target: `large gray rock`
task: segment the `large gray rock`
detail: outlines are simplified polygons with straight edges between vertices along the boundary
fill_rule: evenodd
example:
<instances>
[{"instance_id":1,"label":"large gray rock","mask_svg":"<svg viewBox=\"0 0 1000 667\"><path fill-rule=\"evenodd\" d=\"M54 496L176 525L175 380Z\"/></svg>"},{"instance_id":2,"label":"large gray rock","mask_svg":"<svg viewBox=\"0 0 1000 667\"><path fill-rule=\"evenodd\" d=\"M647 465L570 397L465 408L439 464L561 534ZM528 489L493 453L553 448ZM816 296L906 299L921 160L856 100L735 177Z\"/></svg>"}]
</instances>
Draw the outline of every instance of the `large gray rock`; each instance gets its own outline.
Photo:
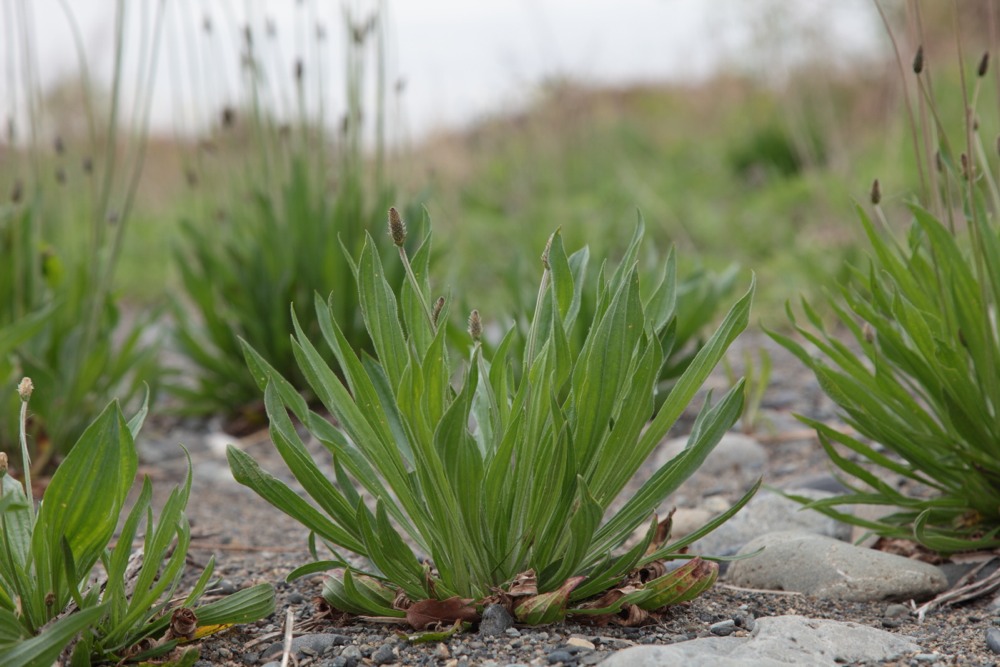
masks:
<instances>
[{"instance_id":1,"label":"large gray rock","mask_svg":"<svg viewBox=\"0 0 1000 667\"><path fill-rule=\"evenodd\" d=\"M738 554L745 555L763 549L760 555L731 563L728 572L728 582L740 587L796 591L818 597L856 601L873 601L925 599L947 588L947 578L940 569L930 564L875 550L859 547L828 537L793 531L783 531L763 535L746 544Z\"/></svg>"},{"instance_id":2,"label":"large gray rock","mask_svg":"<svg viewBox=\"0 0 1000 667\"><path fill-rule=\"evenodd\" d=\"M758 618L754 631L747 637L715 637L692 640L666 646L639 646L614 653L600 664L604 667L655 667L665 665L683 665L690 667L830 667L846 663L892 660L922 649L909 638L855 623L812 619L795 615Z\"/></svg>"},{"instance_id":3,"label":"large gray rock","mask_svg":"<svg viewBox=\"0 0 1000 667\"><path fill-rule=\"evenodd\" d=\"M711 556L725 556L734 554L747 543L753 539L767 533L782 530L793 530L823 535L842 540L848 539L851 534L851 527L813 510L803 509L803 505L774 492L762 490L737 514L713 532L692 546L692 553ZM825 492L809 489L797 489L789 492L815 500L833 495Z\"/></svg>"}]
</instances>

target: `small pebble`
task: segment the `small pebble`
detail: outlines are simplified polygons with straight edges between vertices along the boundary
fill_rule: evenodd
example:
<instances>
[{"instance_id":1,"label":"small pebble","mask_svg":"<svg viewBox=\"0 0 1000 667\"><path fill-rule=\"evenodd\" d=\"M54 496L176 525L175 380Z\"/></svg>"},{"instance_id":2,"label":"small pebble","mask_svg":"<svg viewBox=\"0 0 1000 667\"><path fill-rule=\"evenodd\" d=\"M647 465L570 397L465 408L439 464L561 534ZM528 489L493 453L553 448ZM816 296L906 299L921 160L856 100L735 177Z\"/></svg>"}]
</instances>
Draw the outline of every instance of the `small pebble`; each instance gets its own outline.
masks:
<instances>
[{"instance_id":1,"label":"small pebble","mask_svg":"<svg viewBox=\"0 0 1000 667\"><path fill-rule=\"evenodd\" d=\"M514 620L504 607L498 604L490 604L484 609L479 629L479 635L490 636L499 635L510 629L513 624Z\"/></svg>"},{"instance_id":2,"label":"small pebble","mask_svg":"<svg viewBox=\"0 0 1000 667\"><path fill-rule=\"evenodd\" d=\"M713 624L709 627L709 631L714 635L719 636L727 636L732 634L736 629L736 622L732 619L729 619Z\"/></svg>"},{"instance_id":3,"label":"small pebble","mask_svg":"<svg viewBox=\"0 0 1000 667\"><path fill-rule=\"evenodd\" d=\"M1000 653L1000 629L995 627L991 627L986 630L985 636L987 645L994 653Z\"/></svg>"},{"instance_id":4,"label":"small pebble","mask_svg":"<svg viewBox=\"0 0 1000 667\"><path fill-rule=\"evenodd\" d=\"M549 664L564 663L575 663L576 661L575 657L570 652L563 650L557 650L548 654L547 659Z\"/></svg>"},{"instance_id":5,"label":"small pebble","mask_svg":"<svg viewBox=\"0 0 1000 667\"><path fill-rule=\"evenodd\" d=\"M883 614L884 617L891 619L904 618L908 617L910 613L910 609L908 606L901 604L892 604L887 606Z\"/></svg>"},{"instance_id":6,"label":"small pebble","mask_svg":"<svg viewBox=\"0 0 1000 667\"><path fill-rule=\"evenodd\" d=\"M932 653L921 653L913 656L912 660L917 662L928 663L933 663L938 661L942 657L940 654Z\"/></svg>"},{"instance_id":7,"label":"small pebble","mask_svg":"<svg viewBox=\"0 0 1000 667\"><path fill-rule=\"evenodd\" d=\"M218 584L216 588L221 594L228 595L238 592L238 587L229 579L224 578L218 582Z\"/></svg>"},{"instance_id":8,"label":"small pebble","mask_svg":"<svg viewBox=\"0 0 1000 667\"><path fill-rule=\"evenodd\" d=\"M340 655L345 661L345 667L353 667L361 661L363 654L359 647L350 644L343 649Z\"/></svg>"},{"instance_id":9,"label":"small pebble","mask_svg":"<svg viewBox=\"0 0 1000 667\"><path fill-rule=\"evenodd\" d=\"M396 657L393 644L386 643L381 645L372 653L371 658L372 662L376 665L382 665L391 663L396 661Z\"/></svg>"},{"instance_id":10,"label":"small pebble","mask_svg":"<svg viewBox=\"0 0 1000 667\"><path fill-rule=\"evenodd\" d=\"M576 636L571 636L566 643L569 646L576 647L580 649L591 650L595 650L595 645L587 639Z\"/></svg>"},{"instance_id":11,"label":"small pebble","mask_svg":"<svg viewBox=\"0 0 1000 667\"><path fill-rule=\"evenodd\" d=\"M755 624L755 619L753 614L741 607L742 610L733 615L733 620L737 628L741 628L747 631L753 631Z\"/></svg>"}]
</instances>

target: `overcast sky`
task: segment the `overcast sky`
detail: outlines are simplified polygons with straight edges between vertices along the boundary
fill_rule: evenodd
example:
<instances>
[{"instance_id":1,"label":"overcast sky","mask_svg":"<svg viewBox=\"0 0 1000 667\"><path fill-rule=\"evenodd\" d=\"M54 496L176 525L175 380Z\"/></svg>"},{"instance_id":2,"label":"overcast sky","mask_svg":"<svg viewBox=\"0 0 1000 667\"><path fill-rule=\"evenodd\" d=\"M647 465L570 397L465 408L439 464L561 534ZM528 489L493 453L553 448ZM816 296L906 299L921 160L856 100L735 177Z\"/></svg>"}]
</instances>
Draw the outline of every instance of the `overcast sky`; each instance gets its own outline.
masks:
<instances>
[{"instance_id":1,"label":"overcast sky","mask_svg":"<svg viewBox=\"0 0 1000 667\"><path fill-rule=\"evenodd\" d=\"M523 105L541 80L561 77L585 82L619 84L635 82L697 80L725 67L753 71L764 69L776 75L805 54L821 51L834 62L874 56L884 44L883 30L869 0L387 0L389 81L405 81L396 129L411 139L438 127L464 124L485 113ZM342 113L344 36L342 3L333 0L166 0L160 60L155 81L152 118L156 132L188 132L208 122L222 105L240 103L240 25L251 24L265 53L276 98L288 99L294 61L303 59L308 77L322 71L325 105L331 119ZM18 6L33 10L40 78L45 84L77 74L78 59L60 0L0 0L4 2L0 91L7 115L17 103L20 67L12 53L21 34L16 16ZM113 62L115 4L114 0L65 0L74 13L93 76L107 87ZM153 24L154 0L127 0L133 12L127 61L134 70L141 46L151 45L153 32L140 26ZM377 2L358 0L346 3L362 16L379 6ZM317 51L315 27L321 24L327 37ZM204 34L205 17L212 25L212 35ZM274 25L273 37L266 38L267 24Z\"/></svg>"}]
</instances>

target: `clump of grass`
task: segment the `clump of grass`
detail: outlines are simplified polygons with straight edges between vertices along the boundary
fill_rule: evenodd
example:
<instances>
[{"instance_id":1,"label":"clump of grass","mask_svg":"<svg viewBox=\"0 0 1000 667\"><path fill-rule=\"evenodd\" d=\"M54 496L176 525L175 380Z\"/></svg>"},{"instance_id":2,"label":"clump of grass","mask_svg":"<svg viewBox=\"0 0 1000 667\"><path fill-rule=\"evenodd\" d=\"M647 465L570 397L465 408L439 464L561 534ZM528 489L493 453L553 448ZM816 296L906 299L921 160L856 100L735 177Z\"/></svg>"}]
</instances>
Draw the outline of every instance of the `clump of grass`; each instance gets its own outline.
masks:
<instances>
[{"instance_id":1,"label":"clump of grass","mask_svg":"<svg viewBox=\"0 0 1000 667\"><path fill-rule=\"evenodd\" d=\"M336 612L396 617L419 629L430 623L474 622L487 602L503 603L524 624L551 623L569 614L625 624L646 623L666 606L693 598L715 582L718 566L698 558L671 572L662 561L688 557L685 548L732 516L754 494L755 486L733 508L683 540L669 541L670 520L657 521L653 510L694 471L740 414L744 395L742 381L700 413L687 449L660 469L615 513L605 518L608 508L667 432L747 321L753 287L740 299L679 378L654 418L656 384L671 350L663 348L663 330L676 326L676 267L672 254L648 294L641 295L637 259L643 229L640 223L620 265L601 270L595 310L586 316L581 309L586 252L566 255L560 233L553 234L542 255L542 275L526 337L509 328L491 358L483 354L484 317L475 309L468 318L469 356L457 369L449 352L448 300L435 299L428 273L431 250L429 235L411 258L401 244L402 227L392 211L393 234L407 278L399 290L388 284L376 244L369 236L356 260L361 312L374 349L373 356L352 350L328 302L317 295L316 308L323 339L336 358L343 377L336 375L295 318L294 353L311 389L334 420L310 409L296 388L246 342L247 362L265 397L273 443L319 510L269 474L241 449L229 447L228 456L235 478L312 531L310 543L316 563L305 565L289 577L336 569L324 588L324 599ZM290 416L294 415L333 455L334 479L324 476L306 450ZM566 335L582 317L588 333L580 348ZM360 566L344 557L345 550L366 558L371 566ZM317 540L330 549L331 557L320 561ZM624 549L636 529L643 538Z\"/></svg>"},{"instance_id":2,"label":"clump of grass","mask_svg":"<svg viewBox=\"0 0 1000 667\"><path fill-rule=\"evenodd\" d=\"M944 124L942 107L955 101L933 95L930 78L930 56L920 46L911 62L919 106L912 112L915 156L925 187L921 201L908 204L909 227L902 239L896 234L883 186L876 179L870 193L871 214L859 206L858 213L872 252L867 265L851 267L851 279L830 302L840 329L828 329L809 303L803 301L803 311L811 327L796 325L797 331L819 351L815 356L796 340L776 334L771 335L813 369L822 387L840 407L844 420L860 434L856 437L811 420L833 462L850 478L849 493L810 503L815 509L888 538L914 539L939 552L1000 547L1000 419L1000 384L996 372L1000 358L1000 335L996 314L1000 301L1000 190L998 186L996 141L983 135L985 123L979 102L989 63L987 54L976 61L971 91L967 85L967 65L960 53L963 122L960 134ZM886 505L887 515L871 522L837 509L858 503ZM840 330L850 334L850 345L839 339ZM896 485L892 477L903 477L908 484Z\"/></svg>"},{"instance_id":3,"label":"clump of grass","mask_svg":"<svg viewBox=\"0 0 1000 667\"><path fill-rule=\"evenodd\" d=\"M197 366L194 382L171 389L183 399L185 411L247 418L246 427L263 426L257 385L247 372L238 339L250 341L286 375L301 380L289 336L288 304L307 305L315 291L334 290L337 296L332 305L351 344L361 350L367 343L359 314L357 288L352 268L340 249L352 255L360 251L366 231L380 223L392 191L385 178L382 92L376 95L373 124L365 119L368 66L375 65L377 86L384 86L384 16L376 13L365 19L345 16L346 50L343 54L347 107L338 135L330 132L328 112L310 113L306 99L323 99L324 63L329 57L324 27L312 24L305 9L296 9L302 30L310 29L315 60L297 59L290 71L281 72L268 58L278 59L267 33L246 25L241 38L245 68L245 101L239 106L226 106L208 143L219 156L240 156L244 160L237 168L203 151L189 160L192 179L205 197L201 215L182 221L183 239L174 252L183 283L183 298L176 303L176 340L180 350ZM306 331L319 333L318 322L306 308L298 313ZM283 85L265 85L258 73L265 69L285 77ZM290 121L279 120L275 111L287 102L297 111ZM373 154L366 154L365 136L373 126L376 130ZM280 97L281 89L295 91L291 101Z\"/></svg>"}]
</instances>

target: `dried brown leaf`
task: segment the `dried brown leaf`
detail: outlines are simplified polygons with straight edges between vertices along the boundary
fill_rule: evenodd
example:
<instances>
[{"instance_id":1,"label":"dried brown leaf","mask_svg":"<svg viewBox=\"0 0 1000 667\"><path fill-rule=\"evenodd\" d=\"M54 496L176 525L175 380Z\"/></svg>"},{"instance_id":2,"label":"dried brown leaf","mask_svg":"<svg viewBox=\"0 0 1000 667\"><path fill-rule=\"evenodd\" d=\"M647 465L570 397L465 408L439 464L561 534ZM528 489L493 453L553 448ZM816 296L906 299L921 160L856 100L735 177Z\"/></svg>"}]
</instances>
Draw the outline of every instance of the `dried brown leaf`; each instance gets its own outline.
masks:
<instances>
[{"instance_id":1,"label":"dried brown leaf","mask_svg":"<svg viewBox=\"0 0 1000 667\"><path fill-rule=\"evenodd\" d=\"M627 627L636 627L652 623L654 620L651 614L637 605L633 604L625 604L615 623Z\"/></svg>"},{"instance_id":2,"label":"dried brown leaf","mask_svg":"<svg viewBox=\"0 0 1000 667\"><path fill-rule=\"evenodd\" d=\"M515 576L506 593L512 597L531 596L538 594L536 573L532 568Z\"/></svg>"},{"instance_id":3,"label":"dried brown leaf","mask_svg":"<svg viewBox=\"0 0 1000 667\"><path fill-rule=\"evenodd\" d=\"M653 538L646 550L645 555L650 555L656 551L669 539L672 528L672 517L677 508L672 508L668 514L663 520L659 521Z\"/></svg>"},{"instance_id":4,"label":"dried brown leaf","mask_svg":"<svg viewBox=\"0 0 1000 667\"><path fill-rule=\"evenodd\" d=\"M888 553L926 562L935 565L943 563L947 560L939 554L911 540L899 538L883 538L878 539L871 548Z\"/></svg>"},{"instance_id":5,"label":"dried brown leaf","mask_svg":"<svg viewBox=\"0 0 1000 667\"><path fill-rule=\"evenodd\" d=\"M456 621L469 622L475 622L479 620L479 615L471 604L472 600L455 597L444 600L428 599L413 602L406 611L406 620L415 630L422 630L435 625L441 627L453 625Z\"/></svg>"},{"instance_id":6,"label":"dried brown leaf","mask_svg":"<svg viewBox=\"0 0 1000 667\"><path fill-rule=\"evenodd\" d=\"M399 610L407 610L413 603L411 599L406 594L402 589L398 589L394 598L392 605L393 608Z\"/></svg>"}]
</instances>

